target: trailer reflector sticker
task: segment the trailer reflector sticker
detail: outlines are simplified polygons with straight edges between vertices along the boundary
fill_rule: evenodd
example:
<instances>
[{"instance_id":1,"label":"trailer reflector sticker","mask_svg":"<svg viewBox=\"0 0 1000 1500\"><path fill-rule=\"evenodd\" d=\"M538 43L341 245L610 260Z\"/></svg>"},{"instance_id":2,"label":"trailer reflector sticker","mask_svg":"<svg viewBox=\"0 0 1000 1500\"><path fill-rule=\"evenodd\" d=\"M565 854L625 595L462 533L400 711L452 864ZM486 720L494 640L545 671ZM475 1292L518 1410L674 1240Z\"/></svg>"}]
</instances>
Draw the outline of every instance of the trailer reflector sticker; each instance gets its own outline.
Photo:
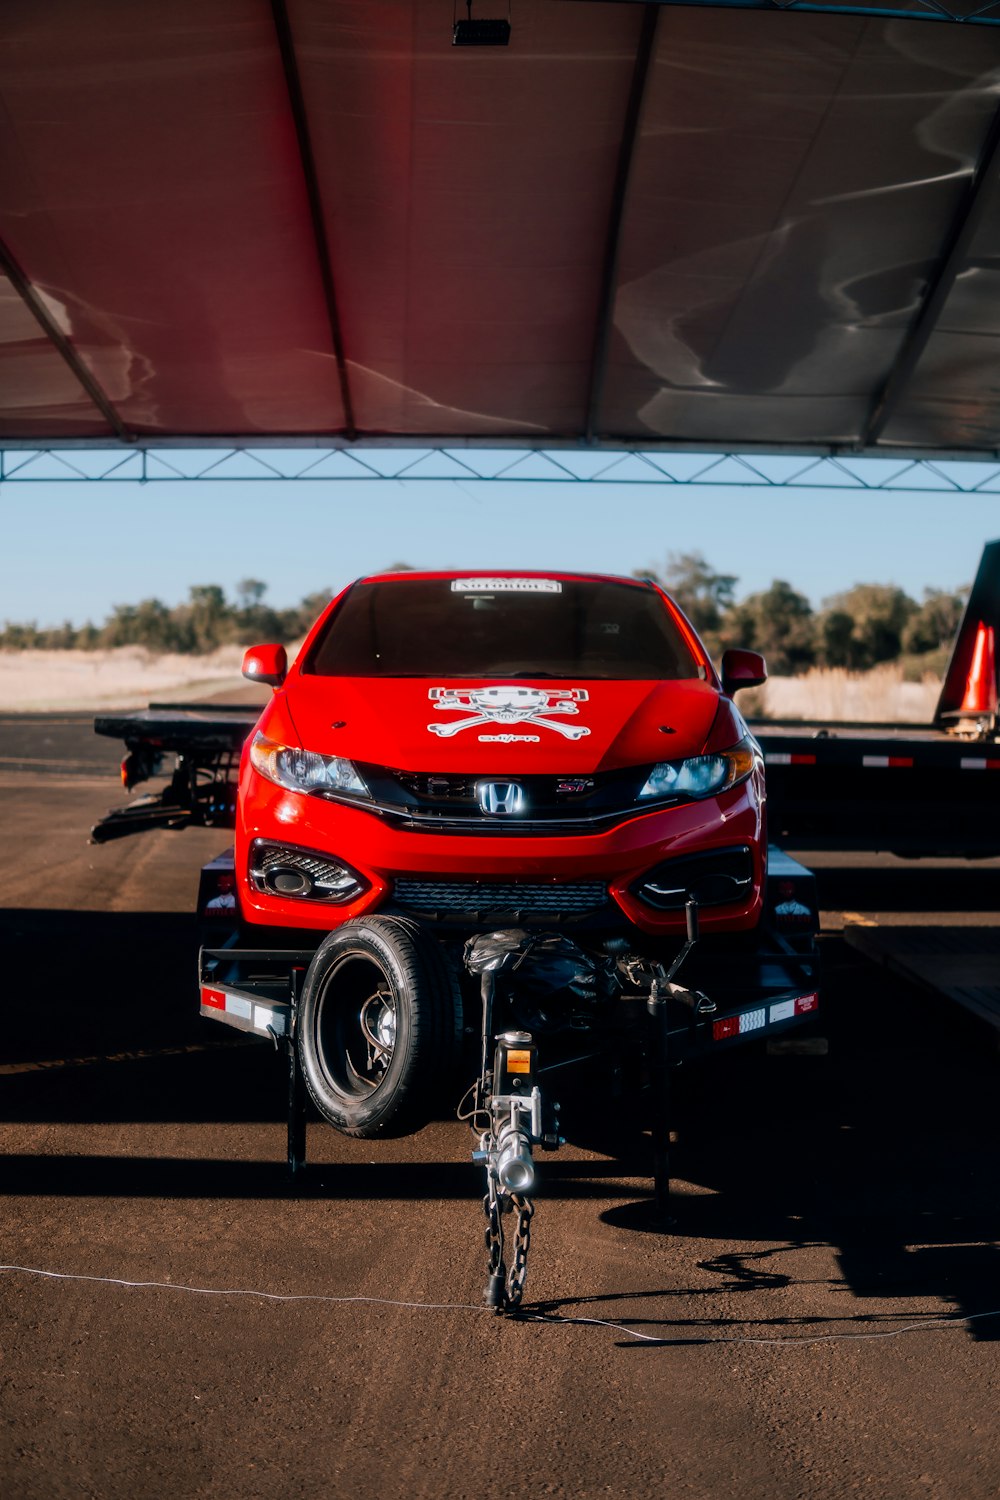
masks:
<instances>
[{"instance_id":1,"label":"trailer reflector sticker","mask_svg":"<svg viewBox=\"0 0 1000 1500\"><path fill-rule=\"evenodd\" d=\"M713 1040L720 1040L739 1035L740 1029L740 1018L736 1016L729 1016L713 1022Z\"/></svg>"},{"instance_id":2,"label":"trailer reflector sticker","mask_svg":"<svg viewBox=\"0 0 1000 1500\"><path fill-rule=\"evenodd\" d=\"M201 990L201 1008L203 1012L219 1012L219 1020L226 1020L244 1030L251 1029L265 1035L284 1036L289 1033L289 1015L288 1006L282 1002L263 1004L227 989L209 987L202 985Z\"/></svg>"},{"instance_id":3,"label":"trailer reflector sticker","mask_svg":"<svg viewBox=\"0 0 1000 1500\"><path fill-rule=\"evenodd\" d=\"M960 768L964 770L996 770L1000 769L1000 759L991 759L975 757L963 757L960 761Z\"/></svg>"},{"instance_id":4,"label":"trailer reflector sticker","mask_svg":"<svg viewBox=\"0 0 1000 1500\"><path fill-rule=\"evenodd\" d=\"M865 755L862 759L862 766L870 768L904 768L913 767L913 757L895 756Z\"/></svg>"},{"instance_id":5,"label":"trailer reflector sticker","mask_svg":"<svg viewBox=\"0 0 1000 1500\"><path fill-rule=\"evenodd\" d=\"M773 1002L769 1005L745 1011L739 1014L722 1017L712 1023L712 1039L718 1041L743 1036L771 1025L790 1020L817 1010L819 1002L818 992Z\"/></svg>"},{"instance_id":6,"label":"trailer reflector sticker","mask_svg":"<svg viewBox=\"0 0 1000 1500\"><path fill-rule=\"evenodd\" d=\"M818 762L815 754L780 752L768 752L765 757L768 764L781 765L814 765Z\"/></svg>"}]
</instances>

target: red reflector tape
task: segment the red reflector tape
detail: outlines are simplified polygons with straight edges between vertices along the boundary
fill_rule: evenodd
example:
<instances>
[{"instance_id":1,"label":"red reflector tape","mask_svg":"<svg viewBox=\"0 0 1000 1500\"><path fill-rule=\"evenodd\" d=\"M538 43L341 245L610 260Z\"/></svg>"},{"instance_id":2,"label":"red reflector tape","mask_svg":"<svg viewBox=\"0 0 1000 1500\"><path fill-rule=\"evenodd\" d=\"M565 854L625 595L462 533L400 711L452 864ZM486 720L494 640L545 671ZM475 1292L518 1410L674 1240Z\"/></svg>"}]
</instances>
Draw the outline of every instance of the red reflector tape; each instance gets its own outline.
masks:
<instances>
[{"instance_id":1,"label":"red reflector tape","mask_svg":"<svg viewBox=\"0 0 1000 1500\"><path fill-rule=\"evenodd\" d=\"M201 1005L204 1007L225 1010L225 995L220 991L202 987L201 992Z\"/></svg>"},{"instance_id":2,"label":"red reflector tape","mask_svg":"<svg viewBox=\"0 0 1000 1500\"><path fill-rule=\"evenodd\" d=\"M731 1016L713 1022L713 1040L720 1040L740 1034L740 1018L736 1016Z\"/></svg>"},{"instance_id":3,"label":"red reflector tape","mask_svg":"<svg viewBox=\"0 0 1000 1500\"><path fill-rule=\"evenodd\" d=\"M875 768L902 768L913 767L913 757L867 755L862 757L862 763L864 767Z\"/></svg>"},{"instance_id":4,"label":"red reflector tape","mask_svg":"<svg viewBox=\"0 0 1000 1500\"><path fill-rule=\"evenodd\" d=\"M795 1014L802 1014L814 1011L818 1009L818 993L813 993L795 998Z\"/></svg>"},{"instance_id":5,"label":"red reflector tape","mask_svg":"<svg viewBox=\"0 0 1000 1500\"><path fill-rule=\"evenodd\" d=\"M776 752L766 754L766 763L777 765L816 765L817 758L815 754Z\"/></svg>"}]
</instances>

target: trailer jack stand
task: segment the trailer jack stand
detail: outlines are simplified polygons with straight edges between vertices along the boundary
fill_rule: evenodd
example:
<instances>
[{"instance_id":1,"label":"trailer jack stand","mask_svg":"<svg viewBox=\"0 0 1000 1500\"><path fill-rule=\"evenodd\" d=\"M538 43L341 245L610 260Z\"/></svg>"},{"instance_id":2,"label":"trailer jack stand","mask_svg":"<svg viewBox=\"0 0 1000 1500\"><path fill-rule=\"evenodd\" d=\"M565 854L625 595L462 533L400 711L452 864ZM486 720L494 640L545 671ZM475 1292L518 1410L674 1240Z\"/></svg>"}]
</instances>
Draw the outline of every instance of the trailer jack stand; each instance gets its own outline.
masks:
<instances>
[{"instance_id":1,"label":"trailer jack stand","mask_svg":"<svg viewBox=\"0 0 1000 1500\"><path fill-rule=\"evenodd\" d=\"M307 1127L307 1105L305 1085L294 1035L288 1035L283 1038L287 1070L287 1165L289 1177L294 1184L302 1177L306 1163Z\"/></svg>"},{"instance_id":2,"label":"trailer jack stand","mask_svg":"<svg viewBox=\"0 0 1000 1500\"><path fill-rule=\"evenodd\" d=\"M668 969L659 964L653 966L647 1009L650 1020L650 1038L649 1045L651 1096L651 1133L653 1158L654 1212L663 1232L669 1232L677 1222L671 1211L670 1188L670 1080L669 1007L670 985L698 941L699 929L697 902L693 896L689 896L686 905L686 942Z\"/></svg>"}]
</instances>

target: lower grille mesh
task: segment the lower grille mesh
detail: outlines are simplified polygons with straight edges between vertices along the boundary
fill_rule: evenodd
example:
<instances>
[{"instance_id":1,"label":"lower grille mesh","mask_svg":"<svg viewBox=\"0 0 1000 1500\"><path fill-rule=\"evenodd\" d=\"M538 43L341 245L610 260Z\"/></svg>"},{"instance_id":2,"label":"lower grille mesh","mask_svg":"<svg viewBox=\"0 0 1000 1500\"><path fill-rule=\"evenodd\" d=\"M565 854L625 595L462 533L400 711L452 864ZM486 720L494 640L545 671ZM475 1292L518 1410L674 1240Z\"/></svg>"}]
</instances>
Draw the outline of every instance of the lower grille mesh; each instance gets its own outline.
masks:
<instances>
[{"instance_id":1,"label":"lower grille mesh","mask_svg":"<svg viewBox=\"0 0 1000 1500\"><path fill-rule=\"evenodd\" d=\"M529 914L579 916L588 914L601 908L607 902L607 889L603 882L580 882L556 885L523 883L436 882L413 880L398 880L395 885L395 903L412 911L472 914L490 914L520 912Z\"/></svg>"}]
</instances>

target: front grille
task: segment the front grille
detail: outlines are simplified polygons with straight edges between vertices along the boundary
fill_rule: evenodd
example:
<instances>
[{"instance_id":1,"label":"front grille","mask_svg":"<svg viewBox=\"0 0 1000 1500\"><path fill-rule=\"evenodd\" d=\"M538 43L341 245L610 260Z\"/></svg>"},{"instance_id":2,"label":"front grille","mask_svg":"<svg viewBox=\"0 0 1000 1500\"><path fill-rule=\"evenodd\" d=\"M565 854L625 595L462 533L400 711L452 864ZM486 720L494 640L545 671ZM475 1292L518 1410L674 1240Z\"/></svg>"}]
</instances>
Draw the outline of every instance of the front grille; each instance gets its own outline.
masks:
<instances>
[{"instance_id":1,"label":"front grille","mask_svg":"<svg viewBox=\"0 0 1000 1500\"><path fill-rule=\"evenodd\" d=\"M637 795L652 768L643 766L591 773L517 774L506 771L473 775L459 773L395 770L366 763L357 766L372 794L372 808L401 827L432 832L469 832L510 835L590 831L597 826L612 826L624 819L678 803L679 797L640 801ZM516 816L483 813L477 788L489 781L518 784L523 800L521 813Z\"/></svg>"},{"instance_id":2,"label":"front grille","mask_svg":"<svg viewBox=\"0 0 1000 1500\"><path fill-rule=\"evenodd\" d=\"M491 919L501 914L554 917L564 916L583 917L598 911L607 903L607 888L603 882L597 881L560 884L462 882L438 882L405 879L395 882L394 904L409 910L426 914L463 915L472 918Z\"/></svg>"},{"instance_id":3,"label":"front grille","mask_svg":"<svg viewBox=\"0 0 1000 1500\"><path fill-rule=\"evenodd\" d=\"M476 803L476 782L482 778L431 773L414 773L397 771L393 773L396 780L419 800L459 802Z\"/></svg>"}]
</instances>

